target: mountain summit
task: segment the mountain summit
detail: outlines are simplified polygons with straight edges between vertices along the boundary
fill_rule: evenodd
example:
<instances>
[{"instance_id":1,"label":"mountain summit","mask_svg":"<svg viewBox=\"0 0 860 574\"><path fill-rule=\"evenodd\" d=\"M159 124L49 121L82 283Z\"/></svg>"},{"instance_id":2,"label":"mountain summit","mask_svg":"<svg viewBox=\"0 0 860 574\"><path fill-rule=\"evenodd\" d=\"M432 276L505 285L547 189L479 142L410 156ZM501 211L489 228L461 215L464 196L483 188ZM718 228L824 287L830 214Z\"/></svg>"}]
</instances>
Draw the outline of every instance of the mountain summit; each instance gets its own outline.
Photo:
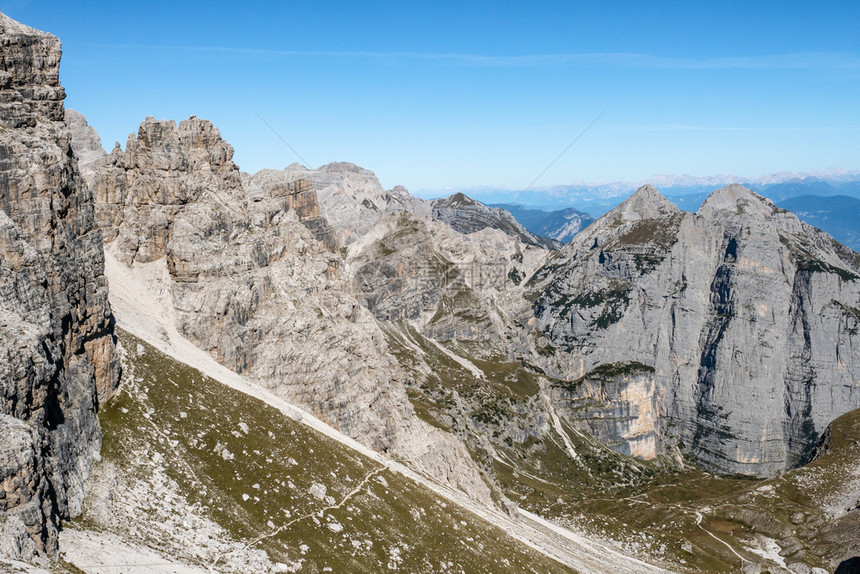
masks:
<instances>
[{"instance_id":1,"label":"mountain summit","mask_svg":"<svg viewBox=\"0 0 860 574\"><path fill-rule=\"evenodd\" d=\"M730 218L739 215L763 218L769 218L780 210L769 200L738 184L734 184L715 191L710 195L697 212L699 216L709 219L720 217Z\"/></svg>"},{"instance_id":2,"label":"mountain summit","mask_svg":"<svg viewBox=\"0 0 860 574\"><path fill-rule=\"evenodd\" d=\"M610 377L612 391L603 406L590 409L583 420L576 407L597 392L590 382L554 395L558 407L585 429L625 452L651 457L679 448L690 454L704 467L718 472L770 476L808 461L824 428L838 415L860 406L860 338L860 257L742 186L734 185L715 191L697 215L679 211L652 188L645 187L582 233L533 276L529 286L539 333L562 352L541 364L547 372L567 380L604 380L607 365L626 365L623 376ZM609 417L620 409L633 418ZM635 394L628 386L643 385Z\"/></svg>"},{"instance_id":3,"label":"mountain summit","mask_svg":"<svg viewBox=\"0 0 860 574\"><path fill-rule=\"evenodd\" d=\"M644 185L636 190L627 200L610 212L615 218L619 218L625 222L647 219L655 219L664 216L673 214L679 211L677 207L662 195L652 185Z\"/></svg>"}]
</instances>

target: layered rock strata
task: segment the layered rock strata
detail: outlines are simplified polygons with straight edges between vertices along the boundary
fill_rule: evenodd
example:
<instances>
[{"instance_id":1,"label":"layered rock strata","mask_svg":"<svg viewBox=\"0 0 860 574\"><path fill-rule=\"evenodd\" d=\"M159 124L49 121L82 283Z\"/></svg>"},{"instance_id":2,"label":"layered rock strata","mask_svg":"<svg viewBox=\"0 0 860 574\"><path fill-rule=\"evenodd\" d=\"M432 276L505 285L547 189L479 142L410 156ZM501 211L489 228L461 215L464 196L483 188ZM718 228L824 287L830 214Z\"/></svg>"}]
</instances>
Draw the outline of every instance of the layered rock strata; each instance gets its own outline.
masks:
<instances>
[{"instance_id":1,"label":"layered rock strata","mask_svg":"<svg viewBox=\"0 0 860 574\"><path fill-rule=\"evenodd\" d=\"M501 230L507 234L516 237L527 245L549 249L557 249L562 246L559 241L545 237L538 236L525 229L509 212L501 208L487 206L461 193L457 193L449 197L431 201L433 217L448 224L456 230L465 234L470 234L488 228Z\"/></svg>"},{"instance_id":2,"label":"layered rock strata","mask_svg":"<svg viewBox=\"0 0 860 574\"><path fill-rule=\"evenodd\" d=\"M92 200L80 178L64 119L64 91L59 82L60 42L56 37L21 25L0 13L0 239L0 437L0 552L28 560L57 552L57 529L61 520L79 514L83 496L82 483L100 446L101 436L97 416L98 405L112 396L118 382L119 364L115 354L100 231L96 228Z\"/></svg>"},{"instance_id":3,"label":"layered rock strata","mask_svg":"<svg viewBox=\"0 0 860 574\"><path fill-rule=\"evenodd\" d=\"M193 117L178 124L148 118L130 138L124 150L116 148L101 162L92 178L98 220L104 231L108 255L136 271L148 286L161 293L178 331L233 371L244 374L371 447L411 461L414 466L480 498L489 499L489 491L460 443L417 419L406 395L403 372L391 355L375 319L352 295L352 284L334 231L322 214L313 180L286 172L267 171L244 177L232 161L232 150L210 122Z\"/></svg>"},{"instance_id":4,"label":"layered rock strata","mask_svg":"<svg viewBox=\"0 0 860 574\"><path fill-rule=\"evenodd\" d=\"M651 187L640 188L630 199L593 224L543 266L529 281L530 315L542 353L534 357L552 374L566 381L554 394L558 409L622 451L650 458L680 447L706 469L766 477L807 462L820 434L834 418L860 405L860 256L745 188L735 185L715 191L696 214L682 212Z\"/></svg>"}]
</instances>

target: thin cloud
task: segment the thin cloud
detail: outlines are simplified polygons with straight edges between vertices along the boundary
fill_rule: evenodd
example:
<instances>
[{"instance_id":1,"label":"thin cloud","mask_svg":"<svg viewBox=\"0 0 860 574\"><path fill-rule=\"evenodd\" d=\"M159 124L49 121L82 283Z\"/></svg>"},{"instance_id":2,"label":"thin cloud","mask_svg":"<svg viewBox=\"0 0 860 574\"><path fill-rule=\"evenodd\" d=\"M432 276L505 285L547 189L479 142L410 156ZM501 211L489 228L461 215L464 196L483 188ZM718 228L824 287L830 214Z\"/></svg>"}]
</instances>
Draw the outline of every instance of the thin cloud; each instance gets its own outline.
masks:
<instances>
[{"instance_id":1,"label":"thin cloud","mask_svg":"<svg viewBox=\"0 0 860 574\"><path fill-rule=\"evenodd\" d=\"M274 50L258 48L206 46L181 46L130 44L114 45L88 44L92 47L117 49L227 53L264 56L385 60L419 60L465 66L508 67L531 67L550 66L698 70L781 69L860 69L860 55L840 52L811 52L769 55L710 58L677 58L635 53L589 53L526 55L488 55L461 53L409 52Z\"/></svg>"}]
</instances>

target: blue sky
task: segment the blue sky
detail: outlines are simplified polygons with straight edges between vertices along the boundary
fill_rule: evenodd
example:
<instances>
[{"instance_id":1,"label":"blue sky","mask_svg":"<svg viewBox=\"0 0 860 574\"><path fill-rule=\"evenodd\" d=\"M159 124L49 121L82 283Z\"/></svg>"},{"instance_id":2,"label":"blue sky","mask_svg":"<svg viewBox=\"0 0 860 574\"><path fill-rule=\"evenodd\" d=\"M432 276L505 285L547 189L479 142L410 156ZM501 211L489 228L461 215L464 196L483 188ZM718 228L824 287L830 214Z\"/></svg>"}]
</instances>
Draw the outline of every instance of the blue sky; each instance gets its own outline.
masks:
<instances>
[{"instance_id":1,"label":"blue sky","mask_svg":"<svg viewBox=\"0 0 860 574\"><path fill-rule=\"evenodd\" d=\"M314 167L332 161L351 161L376 172L385 187L401 184L414 191L475 186L525 187L602 112L600 118L536 183L540 185L644 179L654 174L734 175L751 176L780 171L809 171L829 168L860 169L860 7L858 2L615 2L472 3L350 2L257 3L181 2L60 2L12 0L0 3L1 11L24 23L59 35L65 47L60 77L68 93L66 104L84 113L109 147L125 140L145 116L181 120L192 114L212 120L236 150L234 159L244 171L282 167L299 160L256 114L260 115Z\"/></svg>"}]
</instances>

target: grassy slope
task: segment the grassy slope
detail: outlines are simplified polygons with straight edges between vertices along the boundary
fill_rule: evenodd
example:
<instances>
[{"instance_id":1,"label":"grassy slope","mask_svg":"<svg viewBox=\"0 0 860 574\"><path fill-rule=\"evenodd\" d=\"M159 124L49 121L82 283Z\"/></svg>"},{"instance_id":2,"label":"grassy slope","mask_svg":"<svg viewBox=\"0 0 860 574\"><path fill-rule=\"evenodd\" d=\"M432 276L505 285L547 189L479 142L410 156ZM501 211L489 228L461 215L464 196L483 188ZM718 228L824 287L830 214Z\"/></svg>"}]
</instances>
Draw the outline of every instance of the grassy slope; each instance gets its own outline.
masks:
<instances>
[{"instance_id":1,"label":"grassy slope","mask_svg":"<svg viewBox=\"0 0 860 574\"><path fill-rule=\"evenodd\" d=\"M290 419L276 409L221 384L165 356L127 333L119 332L129 357L123 390L100 414L104 433L103 464L115 465L121 476L144 482L152 479L151 468L140 461L158 461L190 508L212 518L234 542L259 541L252 547L264 550L272 562L302 565L301 572L378 572L393 569L408 572L565 572L569 570L505 536L503 532L394 473ZM97 517L85 515L78 527L99 527ZM314 483L326 485L326 498L313 496ZM203 564L213 556L194 559L191 550L186 558ZM157 517L141 515L143 526Z\"/></svg>"},{"instance_id":2,"label":"grassy slope","mask_svg":"<svg viewBox=\"0 0 860 574\"><path fill-rule=\"evenodd\" d=\"M629 552L646 553L673 568L693 572L737 572L746 561L761 564L764 572L781 571L779 562L762 557L769 540L778 542L786 566L798 562L832 571L839 561L850 556L852 540L860 539L860 509L834 520L827 518L822 503L843 487L842 477L860 473L860 412L850 413L834 422L832 452L807 466L768 481L715 476L691 466L666 460L640 461L611 451L562 422L562 426L579 457L575 460L568 455L561 437L550 426L543 435L512 441L503 428L518 426L516 407L526 405L536 392L538 375L504 358L493 358L488 350L464 343L446 343L447 347L482 369L487 378L480 380L421 337L414 329L402 323L387 325L389 346L416 379L409 395L420 417L463 438L478 462L497 479L504 493L522 507L616 543ZM493 443L495 458L488 455L478 434ZM465 425L454 420L465 415L471 420Z\"/></svg>"}]
</instances>

